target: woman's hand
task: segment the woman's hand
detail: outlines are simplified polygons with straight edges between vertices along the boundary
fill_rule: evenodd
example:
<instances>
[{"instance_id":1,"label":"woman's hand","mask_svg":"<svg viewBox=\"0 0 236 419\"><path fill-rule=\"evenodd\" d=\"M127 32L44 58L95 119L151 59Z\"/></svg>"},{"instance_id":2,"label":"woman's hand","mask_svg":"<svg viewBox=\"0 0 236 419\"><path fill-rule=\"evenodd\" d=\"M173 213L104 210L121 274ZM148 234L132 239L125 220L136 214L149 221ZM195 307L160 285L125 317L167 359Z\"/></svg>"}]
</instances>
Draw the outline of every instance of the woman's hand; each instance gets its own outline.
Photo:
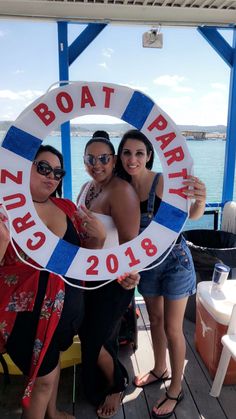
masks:
<instances>
[{"instance_id":1,"label":"woman's hand","mask_svg":"<svg viewBox=\"0 0 236 419\"><path fill-rule=\"evenodd\" d=\"M8 245L10 241L10 234L8 228L7 228L5 223L8 219L7 218L4 214L0 212L0 262L1 262L4 256Z\"/></svg>"},{"instance_id":2,"label":"woman's hand","mask_svg":"<svg viewBox=\"0 0 236 419\"><path fill-rule=\"evenodd\" d=\"M117 278L117 281L124 289L129 290L133 289L138 284L140 280L140 276L139 273L135 272L131 272L129 273L125 273L121 276Z\"/></svg>"},{"instance_id":3,"label":"woman's hand","mask_svg":"<svg viewBox=\"0 0 236 419\"><path fill-rule=\"evenodd\" d=\"M84 206L80 206L78 209L77 213L81 223L83 230L87 233L88 237L88 239L86 239L86 247L93 248L101 248L103 245L105 241L106 237L106 231L104 226L102 222L89 210Z\"/></svg>"},{"instance_id":4,"label":"woman's hand","mask_svg":"<svg viewBox=\"0 0 236 419\"><path fill-rule=\"evenodd\" d=\"M188 174L187 179L186 178L182 183L186 186L186 190L184 192L186 196L190 199L194 199L196 201L191 205L190 212L190 218L192 219L196 219L203 215L205 209L206 197L206 187L204 183L197 177Z\"/></svg>"},{"instance_id":5,"label":"woman's hand","mask_svg":"<svg viewBox=\"0 0 236 419\"><path fill-rule=\"evenodd\" d=\"M6 216L2 213L0 211L0 238L1 242L7 242L7 244L8 244L10 240L10 236L9 231L6 226L5 222L8 220Z\"/></svg>"}]
</instances>

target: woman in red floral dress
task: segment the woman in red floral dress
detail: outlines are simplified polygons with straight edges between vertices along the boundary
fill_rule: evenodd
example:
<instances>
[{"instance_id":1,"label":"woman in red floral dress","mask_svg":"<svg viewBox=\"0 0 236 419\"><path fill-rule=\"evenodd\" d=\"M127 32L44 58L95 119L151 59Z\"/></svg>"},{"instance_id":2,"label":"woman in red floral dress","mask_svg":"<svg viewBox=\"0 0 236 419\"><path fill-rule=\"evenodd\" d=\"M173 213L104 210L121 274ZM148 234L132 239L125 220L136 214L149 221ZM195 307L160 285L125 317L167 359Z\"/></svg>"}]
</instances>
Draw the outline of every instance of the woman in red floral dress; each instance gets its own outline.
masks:
<instances>
[{"instance_id":1,"label":"woman in red floral dress","mask_svg":"<svg viewBox=\"0 0 236 419\"><path fill-rule=\"evenodd\" d=\"M0 219L0 284L1 288L0 305L0 351L9 353L14 362L29 379L23 397L23 419L72 419L74 416L58 411L56 407L57 390L60 371L59 361L60 351L64 351L72 344L74 335L78 333L78 328L82 319L83 311L83 293L80 289L69 286L58 275L36 269L23 263L16 254L10 242L10 236L5 224L6 218L2 213ZM79 234L79 225L75 205L69 200L55 197L61 196L62 186L62 179L65 174L62 155L57 150L50 146L40 146L32 166L30 184L31 193L37 213L41 219L53 233L73 244L80 245ZM105 231L102 224L92 217L88 211L87 216L94 225L96 236L91 244L92 248L101 247L105 238ZM34 262L18 248L20 255L35 266ZM68 280L73 282L73 278Z\"/></svg>"}]
</instances>

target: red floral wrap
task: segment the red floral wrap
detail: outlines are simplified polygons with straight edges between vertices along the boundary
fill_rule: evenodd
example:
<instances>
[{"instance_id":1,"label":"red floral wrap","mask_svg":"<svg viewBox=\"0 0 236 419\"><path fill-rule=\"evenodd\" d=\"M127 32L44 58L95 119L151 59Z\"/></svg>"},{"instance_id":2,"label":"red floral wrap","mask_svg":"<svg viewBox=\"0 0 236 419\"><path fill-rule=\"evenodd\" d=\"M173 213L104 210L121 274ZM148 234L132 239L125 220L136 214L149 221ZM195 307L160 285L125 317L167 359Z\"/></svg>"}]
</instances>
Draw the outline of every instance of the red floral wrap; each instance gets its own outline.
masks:
<instances>
[{"instance_id":1,"label":"red floral wrap","mask_svg":"<svg viewBox=\"0 0 236 419\"><path fill-rule=\"evenodd\" d=\"M6 344L7 340L10 335L16 319L17 312L32 311L34 306L37 293L40 271L23 263L16 254L10 243L4 257L0 265L0 287L1 292L0 301L0 352L6 352ZM28 382L23 396L22 403L25 408L29 405L32 389L39 369L61 316L64 302L65 290L65 283L58 275L50 273L44 300L42 306L36 333L31 363L31 367ZM75 216L76 206L70 201L66 199L55 198L51 198L54 204L58 206L71 220L78 233L80 232L80 226ZM16 246L21 257L28 262L38 267L38 265Z\"/></svg>"}]
</instances>

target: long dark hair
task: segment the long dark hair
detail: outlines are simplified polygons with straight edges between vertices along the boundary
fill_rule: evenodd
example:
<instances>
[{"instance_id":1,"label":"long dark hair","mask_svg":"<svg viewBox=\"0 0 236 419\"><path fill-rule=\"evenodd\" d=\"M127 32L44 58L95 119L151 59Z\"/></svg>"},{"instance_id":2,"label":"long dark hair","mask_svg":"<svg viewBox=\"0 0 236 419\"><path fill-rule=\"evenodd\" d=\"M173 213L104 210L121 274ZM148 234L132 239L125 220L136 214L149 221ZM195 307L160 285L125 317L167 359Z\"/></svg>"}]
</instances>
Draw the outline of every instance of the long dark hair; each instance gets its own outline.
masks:
<instances>
[{"instance_id":1,"label":"long dark hair","mask_svg":"<svg viewBox=\"0 0 236 419\"><path fill-rule=\"evenodd\" d=\"M60 151L59 151L55 148L53 146L47 145L40 145L40 146L36 153L35 158L37 158L39 154L40 154L43 152L49 152L57 156L60 162L62 170L63 168L64 170L64 165L63 156ZM62 179L58 184L57 188L55 190L50 196L55 196L61 197L62 195Z\"/></svg>"},{"instance_id":2,"label":"long dark hair","mask_svg":"<svg viewBox=\"0 0 236 419\"><path fill-rule=\"evenodd\" d=\"M154 149L151 143L145 135L140 131L135 129L131 129L124 134L120 142L117 153L117 159L115 169L115 174L123 179L128 180L126 181L131 182L131 176L127 173L123 167L121 159L121 155L125 144L128 139L141 141L145 146L146 147L147 155L151 157L149 159L146 163L146 168L150 170L152 169L154 158Z\"/></svg>"}]
</instances>

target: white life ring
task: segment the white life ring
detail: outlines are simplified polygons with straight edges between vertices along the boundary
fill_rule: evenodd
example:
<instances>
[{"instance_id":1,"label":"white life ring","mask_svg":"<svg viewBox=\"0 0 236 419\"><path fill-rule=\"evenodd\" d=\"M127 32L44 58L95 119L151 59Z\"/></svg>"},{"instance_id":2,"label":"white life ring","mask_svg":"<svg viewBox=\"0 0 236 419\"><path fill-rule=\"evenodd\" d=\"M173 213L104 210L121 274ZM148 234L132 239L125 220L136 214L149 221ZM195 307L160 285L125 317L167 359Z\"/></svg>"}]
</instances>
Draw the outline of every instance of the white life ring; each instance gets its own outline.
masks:
<instances>
[{"instance_id":1,"label":"white life ring","mask_svg":"<svg viewBox=\"0 0 236 419\"><path fill-rule=\"evenodd\" d=\"M76 82L50 90L34 102L20 115L9 129L1 145L0 152L0 200L5 206L11 218L11 228L13 237L22 250L42 267L59 274L78 279L91 280L112 279L126 272L133 270L140 270L161 256L177 237L188 215L188 202L182 191L182 182L184 177L191 172L193 163L184 138L174 122L147 96L141 92L130 88L118 85L98 82ZM164 180L163 200L154 219L146 229L136 238L131 241L111 249L94 250L76 247L62 240L49 231L39 218L34 207L30 192L29 183L32 161L42 141L56 127L69 120L79 116L95 114L114 116L130 124L144 133L152 143L162 164Z\"/></svg>"}]
</instances>

